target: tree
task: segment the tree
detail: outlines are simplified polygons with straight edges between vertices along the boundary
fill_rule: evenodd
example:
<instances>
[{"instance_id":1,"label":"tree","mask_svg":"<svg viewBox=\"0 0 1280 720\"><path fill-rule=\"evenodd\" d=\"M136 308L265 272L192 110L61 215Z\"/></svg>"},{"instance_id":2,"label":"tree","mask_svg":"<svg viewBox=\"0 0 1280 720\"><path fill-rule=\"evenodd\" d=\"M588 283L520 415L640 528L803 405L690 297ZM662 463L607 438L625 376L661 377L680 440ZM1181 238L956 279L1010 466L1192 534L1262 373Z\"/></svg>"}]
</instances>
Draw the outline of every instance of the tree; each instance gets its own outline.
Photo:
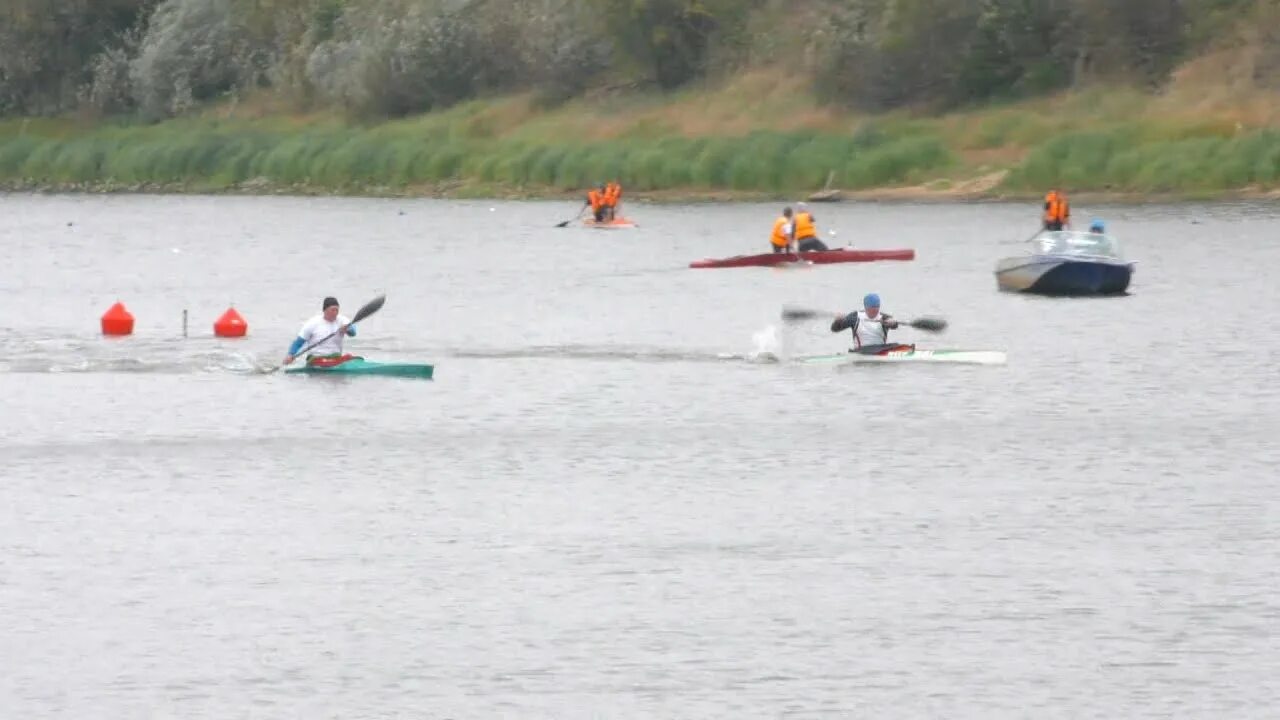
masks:
<instances>
[{"instance_id":1,"label":"tree","mask_svg":"<svg viewBox=\"0 0 1280 720\"><path fill-rule=\"evenodd\" d=\"M1134 79L1151 84L1162 83L1187 49L1188 25L1183 0L1126 0L1120 3L1109 0L1075 0L1076 41L1082 53L1086 54L1095 73L1099 75Z\"/></svg>"},{"instance_id":2,"label":"tree","mask_svg":"<svg viewBox=\"0 0 1280 720\"><path fill-rule=\"evenodd\" d=\"M871 2L857 3L843 19L846 29L820 78L837 81L843 98L868 109L884 109L919 103L935 103L953 98L964 66L964 61L974 41L982 0L884 0L883 3Z\"/></svg>"},{"instance_id":3,"label":"tree","mask_svg":"<svg viewBox=\"0 0 1280 720\"><path fill-rule=\"evenodd\" d=\"M0 114L54 114L75 108L80 89L89 81L91 60L114 43L149 13L157 0L0 0Z\"/></svg>"},{"instance_id":4,"label":"tree","mask_svg":"<svg viewBox=\"0 0 1280 720\"><path fill-rule=\"evenodd\" d=\"M725 27L742 23L754 2L750 0L735 2L731 0L600 0L601 10L609 36L620 49L650 73L651 79L664 89L676 88L705 73L708 54L714 35Z\"/></svg>"},{"instance_id":5,"label":"tree","mask_svg":"<svg viewBox=\"0 0 1280 720\"><path fill-rule=\"evenodd\" d=\"M981 100L993 97L1012 97L1039 93L1063 87L1070 82L1074 50L1069 32L1071 18L1070 8L1065 0L985 0L978 18L973 40L962 62L954 98L959 101Z\"/></svg>"}]
</instances>

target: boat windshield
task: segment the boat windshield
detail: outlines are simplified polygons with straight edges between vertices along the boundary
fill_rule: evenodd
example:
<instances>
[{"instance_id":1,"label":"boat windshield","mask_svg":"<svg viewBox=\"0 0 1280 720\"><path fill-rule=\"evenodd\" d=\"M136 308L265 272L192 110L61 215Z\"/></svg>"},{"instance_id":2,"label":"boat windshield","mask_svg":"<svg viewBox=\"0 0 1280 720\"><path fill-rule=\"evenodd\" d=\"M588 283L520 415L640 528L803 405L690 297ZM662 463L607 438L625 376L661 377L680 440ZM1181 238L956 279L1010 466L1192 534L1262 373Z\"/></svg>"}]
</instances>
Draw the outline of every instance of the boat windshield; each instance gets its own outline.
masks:
<instances>
[{"instance_id":1,"label":"boat windshield","mask_svg":"<svg viewBox=\"0 0 1280 720\"><path fill-rule=\"evenodd\" d=\"M1045 254L1091 255L1119 258L1121 253L1117 240L1110 235L1096 233L1072 231L1053 231L1040 234L1033 240L1037 245L1038 253Z\"/></svg>"}]
</instances>

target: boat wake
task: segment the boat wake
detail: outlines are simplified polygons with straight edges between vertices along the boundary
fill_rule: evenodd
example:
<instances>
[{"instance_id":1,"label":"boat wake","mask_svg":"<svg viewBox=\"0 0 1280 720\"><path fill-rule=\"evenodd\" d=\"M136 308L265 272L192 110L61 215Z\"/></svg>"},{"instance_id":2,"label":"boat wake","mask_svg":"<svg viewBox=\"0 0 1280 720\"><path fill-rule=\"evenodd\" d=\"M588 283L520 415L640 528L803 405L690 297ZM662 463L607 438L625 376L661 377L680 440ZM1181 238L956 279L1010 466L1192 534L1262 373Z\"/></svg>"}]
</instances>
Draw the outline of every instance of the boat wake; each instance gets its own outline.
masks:
<instances>
[{"instance_id":1,"label":"boat wake","mask_svg":"<svg viewBox=\"0 0 1280 720\"><path fill-rule=\"evenodd\" d=\"M24 340L12 338L0 342L0 373L65 374L119 373L264 375L275 372L280 359L275 355L261 356L246 348L227 348L212 340L131 340L125 343L86 337L45 338ZM362 346L358 354L381 359L384 355L398 357L492 361L517 360L557 360L654 363L724 363L779 364L791 357L789 334L770 325L753 334L751 348L745 352L723 352L712 349L680 348L641 345L593 344L556 344L495 348L433 346L411 347L395 342Z\"/></svg>"},{"instance_id":2,"label":"boat wake","mask_svg":"<svg viewBox=\"0 0 1280 720\"><path fill-rule=\"evenodd\" d=\"M268 371L271 367L249 352L214 346L211 341L185 340L142 341L135 339L126 344L94 338L71 337L17 338L11 337L0 343L0 373L36 374L79 373L141 373L174 374L223 373L251 374Z\"/></svg>"},{"instance_id":3,"label":"boat wake","mask_svg":"<svg viewBox=\"0 0 1280 720\"><path fill-rule=\"evenodd\" d=\"M251 374L268 372L271 368L252 357L238 353L211 353L201 357L155 358L144 359L135 357L101 358L32 356L0 361L0 373L141 373L174 374L223 373Z\"/></svg>"},{"instance_id":4,"label":"boat wake","mask_svg":"<svg viewBox=\"0 0 1280 720\"><path fill-rule=\"evenodd\" d=\"M431 351L433 355L465 359L494 360L521 359L559 359L613 361L619 360L656 363L671 362L716 362L735 358L711 352L643 346L566 344L492 349L436 348Z\"/></svg>"}]
</instances>

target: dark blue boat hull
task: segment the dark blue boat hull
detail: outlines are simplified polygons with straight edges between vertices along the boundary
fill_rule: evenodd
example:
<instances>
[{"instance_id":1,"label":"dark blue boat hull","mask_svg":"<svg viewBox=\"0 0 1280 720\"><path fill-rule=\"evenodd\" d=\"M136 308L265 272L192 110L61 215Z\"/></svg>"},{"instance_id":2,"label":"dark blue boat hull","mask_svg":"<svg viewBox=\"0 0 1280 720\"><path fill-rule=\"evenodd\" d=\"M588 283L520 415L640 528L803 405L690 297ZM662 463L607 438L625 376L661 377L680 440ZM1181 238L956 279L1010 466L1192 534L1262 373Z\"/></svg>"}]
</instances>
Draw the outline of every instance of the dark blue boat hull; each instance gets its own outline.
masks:
<instances>
[{"instance_id":1,"label":"dark blue boat hull","mask_svg":"<svg viewBox=\"0 0 1280 720\"><path fill-rule=\"evenodd\" d=\"M1130 283L1133 269L1132 265L1091 262L1065 262L1043 274L1026 292L1051 295L1111 295L1125 293Z\"/></svg>"}]
</instances>

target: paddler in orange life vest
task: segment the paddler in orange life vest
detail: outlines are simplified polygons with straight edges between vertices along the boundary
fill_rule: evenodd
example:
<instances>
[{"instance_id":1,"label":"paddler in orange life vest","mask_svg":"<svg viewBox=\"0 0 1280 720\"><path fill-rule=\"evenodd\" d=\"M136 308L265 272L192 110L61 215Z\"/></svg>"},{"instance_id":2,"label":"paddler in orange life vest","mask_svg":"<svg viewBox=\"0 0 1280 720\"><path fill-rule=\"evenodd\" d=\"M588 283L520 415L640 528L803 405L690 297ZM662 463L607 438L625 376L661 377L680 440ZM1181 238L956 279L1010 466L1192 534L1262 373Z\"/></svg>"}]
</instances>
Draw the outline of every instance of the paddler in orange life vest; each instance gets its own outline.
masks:
<instances>
[{"instance_id":1,"label":"paddler in orange life vest","mask_svg":"<svg viewBox=\"0 0 1280 720\"><path fill-rule=\"evenodd\" d=\"M605 221L608 209L607 200L607 189L605 184L601 183L598 188L590 190L587 195L587 201L590 206L593 213L594 220L598 223Z\"/></svg>"},{"instance_id":2,"label":"paddler in orange life vest","mask_svg":"<svg viewBox=\"0 0 1280 720\"><path fill-rule=\"evenodd\" d=\"M854 345L849 352L866 353L874 353L897 348L910 348L911 346L888 342L888 330L899 327L899 323L890 316L880 312L880 297L875 293L869 293L864 298L864 310L836 317L831 326L832 333L852 330Z\"/></svg>"},{"instance_id":3,"label":"paddler in orange life vest","mask_svg":"<svg viewBox=\"0 0 1280 720\"><path fill-rule=\"evenodd\" d=\"M775 220L770 240L773 253L789 253L791 249L792 227L792 210L789 206L782 211L782 215Z\"/></svg>"},{"instance_id":4,"label":"paddler in orange life vest","mask_svg":"<svg viewBox=\"0 0 1280 720\"><path fill-rule=\"evenodd\" d=\"M823 251L830 249L818 238L814 219L804 202L799 202L794 217L794 221L792 225L792 238L798 252Z\"/></svg>"},{"instance_id":5,"label":"paddler in orange life vest","mask_svg":"<svg viewBox=\"0 0 1280 720\"><path fill-rule=\"evenodd\" d=\"M1043 222L1044 229L1048 231L1060 231L1070 224L1070 207L1065 195L1061 193L1056 189L1052 189L1045 195Z\"/></svg>"},{"instance_id":6,"label":"paddler in orange life vest","mask_svg":"<svg viewBox=\"0 0 1280 720\"><path fill-rule=\"evenodd\" d=\"M619 183L612 181L606 185L604 190L605 196L604 196L607 219L611 221L615 219L617 209L622 193L622 189Z\"/></svg>"}]
</instances>

